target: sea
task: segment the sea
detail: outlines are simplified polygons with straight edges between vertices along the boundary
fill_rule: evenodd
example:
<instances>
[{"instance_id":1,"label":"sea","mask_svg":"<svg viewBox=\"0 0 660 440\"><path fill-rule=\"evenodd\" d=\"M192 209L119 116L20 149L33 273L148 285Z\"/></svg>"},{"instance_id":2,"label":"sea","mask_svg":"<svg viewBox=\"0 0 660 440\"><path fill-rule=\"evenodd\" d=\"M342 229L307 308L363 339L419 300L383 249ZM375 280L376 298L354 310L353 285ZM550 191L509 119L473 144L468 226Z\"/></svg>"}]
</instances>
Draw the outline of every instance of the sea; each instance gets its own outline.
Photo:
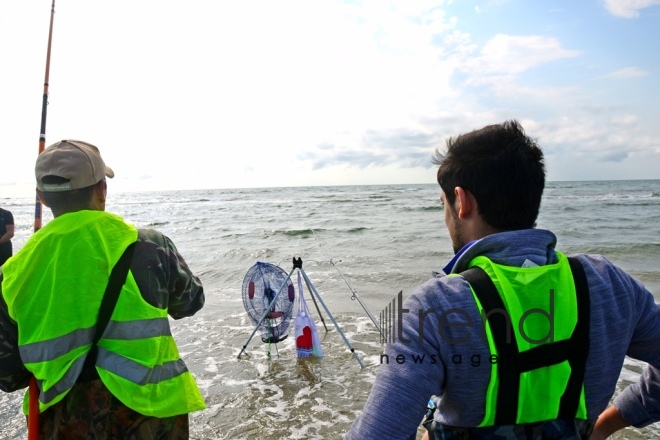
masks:
<instances>
[{"instance_id":1,"label":"sea","mask_svg":"<svg viewBox=\"0 0 660 440\"><path fill-rule=\"evenodd\" d=\"M113 193L110 180L106 210L120 215L138 227L155 228L168 235L205 286L206 306L193 317L170 322L183 358L197 380L208 409L191 414L191 439L340 439L364 407L379 366L384 347L377 328L378 316L401 290L405 297L444 266L453 254L441 207L439 187L435 184L228 189ZM660 180L548 182L536 227L551 230L558 236L558 249L568 254L581 252L602 254L644 283L650 292L660 301ZM298 358L291 323L288 330L289 337L276 344L263 343L247 313L243 303L245 274L258 262L267 262L296 279L303 271L320 298L315 304L309 287L304 286L307 303L320 334L323 358ZM26 439L26 423L19 406L24 392L0 393L0 439ZM13 241L16 252L33 233L34 197L0 197L0 206L13 212L17 231ZM616 439L660 438L660 424L640 429L628 428L612 436ZM616 392L635 381L645 364L626 358ZM293 267L293 258L302 260L302 270ZM52 217L46 208L42 219L45 225Z\"/></svg>"}]
</instances>

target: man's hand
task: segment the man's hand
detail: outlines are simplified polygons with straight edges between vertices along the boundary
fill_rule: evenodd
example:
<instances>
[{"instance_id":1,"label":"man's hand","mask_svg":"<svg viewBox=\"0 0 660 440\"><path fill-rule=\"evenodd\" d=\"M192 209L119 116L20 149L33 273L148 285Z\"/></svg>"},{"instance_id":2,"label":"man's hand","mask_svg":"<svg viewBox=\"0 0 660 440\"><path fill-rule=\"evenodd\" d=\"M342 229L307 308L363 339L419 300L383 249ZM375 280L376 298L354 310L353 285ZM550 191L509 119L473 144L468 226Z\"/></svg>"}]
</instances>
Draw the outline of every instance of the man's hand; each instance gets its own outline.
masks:
<instances>
[{"instance_id":1,"label":"man's hand","mask_svg":"<svg viewBox=\"0 0 660 440\"><path fill-rule=\"evenodd\" d=\"M626 427L630 426L630 423L623 418L614 406L610 406L600 415L596 422L593 433L589 438L591 440L603 440L605 439L615 432Z\"/></svg>"}]
</instances>

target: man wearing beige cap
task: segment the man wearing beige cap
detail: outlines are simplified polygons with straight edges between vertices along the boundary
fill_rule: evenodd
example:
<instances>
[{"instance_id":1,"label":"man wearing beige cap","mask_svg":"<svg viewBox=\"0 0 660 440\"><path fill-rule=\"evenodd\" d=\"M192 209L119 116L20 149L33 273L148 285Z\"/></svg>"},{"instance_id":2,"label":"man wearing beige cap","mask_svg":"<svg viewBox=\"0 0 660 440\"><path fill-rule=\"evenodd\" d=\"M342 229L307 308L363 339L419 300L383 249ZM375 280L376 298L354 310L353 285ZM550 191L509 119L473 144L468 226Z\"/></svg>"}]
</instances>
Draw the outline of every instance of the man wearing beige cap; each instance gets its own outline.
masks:
<instances>
[{"instance_id":1,"label":"man wearing beige cap","mask_svg":"<svg viewBox=\"0 0 660 440\"><path fill-rule=\"evenodd\" d=\"M169 238L154 230L137 229L118 216L105 211L107 188L106 180L115 174L104 162L96 146L81 141L63 140L48 147L37 158L35 170L39 199L52 210L54 218L31 237L3 267L0 279L0 390L11 392L25 388L33 375L39 388L40 438L188 438L188 413L206 408L204 401L192 375L181 358L170 330L168 315L175 319L191 316L204 306L203 288ZM25 394L23 410L27 414L29 396Z\"/></svg>"}]
</instances>

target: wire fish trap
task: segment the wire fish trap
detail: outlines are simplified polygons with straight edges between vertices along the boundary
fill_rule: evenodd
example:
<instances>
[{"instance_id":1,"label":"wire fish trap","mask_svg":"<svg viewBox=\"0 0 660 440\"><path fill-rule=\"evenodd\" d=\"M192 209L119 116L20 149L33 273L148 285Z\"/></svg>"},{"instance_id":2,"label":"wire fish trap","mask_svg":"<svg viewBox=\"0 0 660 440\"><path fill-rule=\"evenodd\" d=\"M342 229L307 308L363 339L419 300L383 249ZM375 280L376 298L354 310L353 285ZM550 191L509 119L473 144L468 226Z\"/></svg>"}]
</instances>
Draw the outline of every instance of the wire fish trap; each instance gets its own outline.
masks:
<instances>
[{"instance_id":1,"label":"wire fish trap","mask_svg":"<svg viewBox=\"0 0 660 440\"><path fill-rule=\"evenodd\" d=\"M287 331L292 318L295 300L295 288L286 272L277 265L263 262L258 262L247 271L244 278L242 288L242 298L245 309L253 324L257 326L263 343L277 343L283 341L288 335ZM286 289L282 293L278 295L280 289Z\"/></svg>"}]
</instances>

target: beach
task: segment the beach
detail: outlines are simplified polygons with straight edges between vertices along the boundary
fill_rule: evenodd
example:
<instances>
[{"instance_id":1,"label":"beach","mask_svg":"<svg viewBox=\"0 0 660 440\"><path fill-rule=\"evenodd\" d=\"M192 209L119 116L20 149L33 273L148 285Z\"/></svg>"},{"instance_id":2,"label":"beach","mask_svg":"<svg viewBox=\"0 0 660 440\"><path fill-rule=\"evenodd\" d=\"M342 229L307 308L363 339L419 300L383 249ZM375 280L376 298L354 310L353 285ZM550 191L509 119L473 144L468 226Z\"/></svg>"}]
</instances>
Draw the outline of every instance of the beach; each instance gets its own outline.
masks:
<instances>
[{"instance_id":1,"label":"beach","mask_svg":"<svg viewBox=\"0 0 660 440\"><path fill-rule=\"evenodd\" d=\"M191 415L191 438L196 439L320 439L341 438L363 407L378 369L383 348L378 331L355 294L376 317L401 290L404 298L451 259L453 252L444 223L438 184L315 187L114 193L109 180L107 211L119 214L137 226L155 228L169 236L205 286L207 305L193 317L170 322L183 358L198 381L208 409ZM580 252L602 254L641 281L660 301L660 180L629 181L548 182L536 227L553 231L558 237L557 249L568 254ZM306 291L309 306L321 335L324 358L298 359L292 336L271 348L255 335L241 357L237 357L254 329L243 306L242 285L245 274L258 261L274 263L291 272L293 257L301 257L305 271L330 311L318 313ZM19 412L23 392L0 394L0 439L26 438L25 419ZM13 241L15 253L33 232L34 197L0 198L0 206L13 212L17 231ZM644 364L627 358L618 385L619 390L636 380ZM629 428L611 438L660 438L660 429L652 426L642 429ZM363 369L340 334L340 330L364 365ZM52 218L46 208L44 224Z\"/></svg>"}]
</instances>

